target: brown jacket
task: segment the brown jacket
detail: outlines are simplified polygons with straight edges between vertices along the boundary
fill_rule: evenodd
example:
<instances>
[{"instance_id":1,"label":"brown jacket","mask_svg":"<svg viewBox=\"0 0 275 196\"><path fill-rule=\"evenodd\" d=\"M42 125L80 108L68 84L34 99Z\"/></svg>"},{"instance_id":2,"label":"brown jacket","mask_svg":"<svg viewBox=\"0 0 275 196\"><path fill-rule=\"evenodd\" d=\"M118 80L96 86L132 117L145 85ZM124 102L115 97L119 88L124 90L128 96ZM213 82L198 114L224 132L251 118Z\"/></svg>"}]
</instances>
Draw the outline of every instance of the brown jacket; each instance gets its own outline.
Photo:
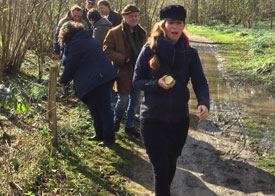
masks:
<instances>
[{"instance_id":1,"label":"brown jacket","mask_svg":"<svg viewBox=\"0 0 275 196\"><path fill-rule=\"evenodd\" d=\"M120 24L109 31L104 41L103 46L103 50L108 57L112 62L118 74L118 79L115 83L114 86L114 90L117 92L124 94L129 94L131 91L132 78L133 78L134 65L126 65L125 63L125 59L131 57L131 50L130 46L126 40L125 34L124 34L123 30L123 26L124 25ZM146 41L146 34L144 30L139 26L138 25L140 37L143 46L144 45Z\"/></svg>"}]
</instances>

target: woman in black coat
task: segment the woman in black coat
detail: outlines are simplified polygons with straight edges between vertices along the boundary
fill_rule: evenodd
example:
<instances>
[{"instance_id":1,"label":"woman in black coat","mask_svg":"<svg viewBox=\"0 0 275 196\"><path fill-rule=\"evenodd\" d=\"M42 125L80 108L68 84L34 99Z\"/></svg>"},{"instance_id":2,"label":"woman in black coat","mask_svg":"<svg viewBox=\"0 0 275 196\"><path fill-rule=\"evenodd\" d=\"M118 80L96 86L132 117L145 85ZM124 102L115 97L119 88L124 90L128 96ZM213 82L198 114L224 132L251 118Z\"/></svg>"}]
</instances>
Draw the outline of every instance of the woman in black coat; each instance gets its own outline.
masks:
<instances>
[{"instance_id":1,"label":"woman in black coat","mask_svg":"<svg viewBox=\"0 0 275 196\"><path fill-rule=\"evenodd\" d=\"M96 134L91 140L103 141L99 145L104 146L114 143L115 139L113 120L113 113L111 109L111 96L110 98L113 83L117 76L116 72L112 65L103 52L98 42L92 38L91 32L84 29L83 25L77 22L69 21L62 26L59 35L59 42L64 48L64 53L62 61L64 66L64 70L59 82L63 86L72 80L74 81L74 88L77 96L88 106L94 122L94 126Z\"/></svg>"},{"instance_id":2,"label":"woman in black coat","mask_svg":"<svg viewBox=\"0 0 275 196\"><path fill-rule=\"evenodd\" d=\"M189 90L187 86L190 79L198 101L198 110L200 119L203 120L207 119L209 107L209 91L208 86L197 51L189 45L188 39L183 32L185 25L186 11L183 6L177 5L172 5L163 8L160 12L160 17L161 21L156 24L153 29L148 42L143 48L137 60L134 72L133 86L144 91L144 95L140 109L141 127L142 138L148 155L153 166L155 182L155 188L156 196L170 196L170 188L176 169L176 165L177 159L180 155L188 134L189 124L189 115L188 102L190 97Z\"/></svg>"}]
</instances>

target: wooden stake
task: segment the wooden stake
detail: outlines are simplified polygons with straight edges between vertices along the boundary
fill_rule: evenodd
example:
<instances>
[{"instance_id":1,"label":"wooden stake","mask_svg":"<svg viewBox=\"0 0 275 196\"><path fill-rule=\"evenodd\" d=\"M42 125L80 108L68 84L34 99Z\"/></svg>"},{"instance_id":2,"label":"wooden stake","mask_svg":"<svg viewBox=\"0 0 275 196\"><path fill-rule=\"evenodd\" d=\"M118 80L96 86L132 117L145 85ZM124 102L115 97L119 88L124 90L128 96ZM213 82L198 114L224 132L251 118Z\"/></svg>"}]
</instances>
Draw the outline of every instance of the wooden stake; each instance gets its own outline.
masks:
<instances>
[{"instance_id":1,"label":"wooden stake","mask_svg":"<svg viewBox=\"0 0 275 196\"><path fill-rule=\"evenodd\" d=\"M48 95L48 110L49 126L52 132L52 144L55 148L56 147L58 146L57 129L56 110L56 92L57 74L58 70L56 65L52 65L50 68L49 88Z\"/></svg>"}]
</instances>

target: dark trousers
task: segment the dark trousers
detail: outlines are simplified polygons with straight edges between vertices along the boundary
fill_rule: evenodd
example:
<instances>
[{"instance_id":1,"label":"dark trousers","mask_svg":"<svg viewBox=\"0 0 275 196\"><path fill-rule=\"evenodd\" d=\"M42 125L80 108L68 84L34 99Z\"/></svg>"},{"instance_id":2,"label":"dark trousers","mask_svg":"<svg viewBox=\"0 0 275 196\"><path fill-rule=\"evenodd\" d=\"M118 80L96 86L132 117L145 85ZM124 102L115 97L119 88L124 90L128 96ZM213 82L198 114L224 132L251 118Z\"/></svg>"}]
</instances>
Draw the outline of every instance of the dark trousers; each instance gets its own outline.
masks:
<instances>
[{"instance_id":1,"label":"dark trousers","mask_svg":"<svg viewBox=\"0 0 275 196\"><path fill-rule=\"evenodd\" d=\"M81 99L88 107L90 112L93 119L95 132L97 136L106 142L110 142L111 143L115 141L114 123L113 121L114 115L112 110L111 109L111 92L113 84L113 82L109 82L98 87L92 91L90 92Z\"/></svg>"},{"instance_id":2,"label":"dark trousers","mask_svg":"<svg viewBox=\"0 0 275 196\"><path fill-rule=\"evenodd\" d=\"M177 159L180 155L183 147L185 143L187 137L189 125L189 117L186 117L178 121L168 123L155 120L141 119L141 133L145 148L150 160L153 167L154 178L155 184L155 192L156 196L170 196L170 187L175 174L176 169Z\"/></svg>"}]
</instances>

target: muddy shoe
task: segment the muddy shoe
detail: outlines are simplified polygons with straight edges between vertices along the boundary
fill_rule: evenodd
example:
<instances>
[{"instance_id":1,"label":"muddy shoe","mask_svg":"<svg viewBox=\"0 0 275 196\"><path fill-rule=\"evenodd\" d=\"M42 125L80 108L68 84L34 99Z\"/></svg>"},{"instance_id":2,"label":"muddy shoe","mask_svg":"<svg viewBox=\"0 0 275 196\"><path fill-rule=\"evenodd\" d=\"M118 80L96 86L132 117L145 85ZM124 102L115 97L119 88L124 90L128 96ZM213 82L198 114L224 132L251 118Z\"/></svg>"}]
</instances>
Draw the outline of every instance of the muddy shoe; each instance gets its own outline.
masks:
<instances>
[{"instance_id":1,"label":"muddy shoe","mask_svg":"<svg viewBox=\"0 0 275 196\"><path fill-rule=\"evenodd\" d=\"M90 141L102 141L103 139L103 138L96 135L92 137L89 137L88 140Z\"/></svg>"},{"instance_id":2,"label":"muddy shoe","mask_svg":"<svg viewBox=\"0 0 275 196\"><path fill-rule=\"evenodd\" d=\"M65 98L69 96L69 94L68 90L64 90L64 88L61 96L61 98Z\"/></svg>"},{"instance_id":3,"label":"muddy shoe","mask_svg":"<svg viewBox=\"0 0 275 196\"><path fill-rule=\"evenodd\" d=\"M140 137L139 131L138 133L134 127L129 128L127 127L126 126L125 131L128 135L129 134L134 135L136 137Z\"/></svg>"},{"instance_id":4,"label":"muddy shoe","mask_svg":"<svg viewBox=\"0 0 275 196\"><path fill-rule=\"evenodd\" d=\"M98 146L103 147L108 147L115 143L116 142L114 142L103 141L99 143Z\"/></svg>"}]
</instances>

